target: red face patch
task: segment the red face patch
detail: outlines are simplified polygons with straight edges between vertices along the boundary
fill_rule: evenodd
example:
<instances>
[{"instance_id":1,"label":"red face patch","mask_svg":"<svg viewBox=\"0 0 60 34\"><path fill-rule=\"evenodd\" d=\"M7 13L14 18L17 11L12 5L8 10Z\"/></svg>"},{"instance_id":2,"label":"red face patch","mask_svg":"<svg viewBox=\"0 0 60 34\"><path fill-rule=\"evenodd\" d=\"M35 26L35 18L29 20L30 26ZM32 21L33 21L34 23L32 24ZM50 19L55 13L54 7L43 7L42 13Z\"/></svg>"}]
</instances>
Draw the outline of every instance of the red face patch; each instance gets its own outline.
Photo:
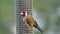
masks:
<instances>
[{"instance_id":1,"label":"red face patch","mask_svg":"<svg viewBox=\"0 0 60 34\"><path fill-rule=\"evenodd\" d=\"M22 16L25 17L26 15L25 11L21 12L23 13Z\"/></svg>"}]
</instances>

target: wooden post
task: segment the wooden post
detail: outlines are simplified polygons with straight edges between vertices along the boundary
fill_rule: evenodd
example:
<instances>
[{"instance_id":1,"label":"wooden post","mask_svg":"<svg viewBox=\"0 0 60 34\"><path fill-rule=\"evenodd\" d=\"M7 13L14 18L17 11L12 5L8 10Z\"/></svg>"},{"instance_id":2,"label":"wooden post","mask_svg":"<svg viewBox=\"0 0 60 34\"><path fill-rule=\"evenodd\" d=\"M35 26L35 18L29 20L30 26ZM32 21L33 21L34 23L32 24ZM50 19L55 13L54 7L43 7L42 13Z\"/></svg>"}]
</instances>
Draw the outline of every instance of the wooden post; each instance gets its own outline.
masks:
<instances>
[{"instance_id":1,"label":"wooden post","mask_svg":"<svg viewBox=\"0 0 60 34\"><path fill-rule=\"evenodd\" d=\"M31 30L27 25L25 25L27 24L23 22L23 18L20 14L23 10L24 9L28 12L28 16L29 14L32 15L32 0L16 0L16 25L17 23L16 28L16 34L33 34L32 28Z\"/></svg>"}]
</instances>

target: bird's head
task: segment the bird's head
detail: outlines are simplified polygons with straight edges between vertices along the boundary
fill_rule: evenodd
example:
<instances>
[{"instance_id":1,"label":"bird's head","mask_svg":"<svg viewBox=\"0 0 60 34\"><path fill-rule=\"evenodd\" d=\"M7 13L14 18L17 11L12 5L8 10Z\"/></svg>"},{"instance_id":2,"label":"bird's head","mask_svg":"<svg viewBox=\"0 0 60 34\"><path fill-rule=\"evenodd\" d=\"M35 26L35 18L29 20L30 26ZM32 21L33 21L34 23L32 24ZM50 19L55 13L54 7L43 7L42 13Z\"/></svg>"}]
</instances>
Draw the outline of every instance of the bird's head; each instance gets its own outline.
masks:
<instances>
[{"instance_id":1,"label":"bird's head","mask_svg":"<svg viewBox=\"0 0 60 34\"><path fill-rule=\"evenodd\" d=\"M27 11L24 9L21 13L21 14L23 17L27 16Z\"/></svg>"}]
</instances>

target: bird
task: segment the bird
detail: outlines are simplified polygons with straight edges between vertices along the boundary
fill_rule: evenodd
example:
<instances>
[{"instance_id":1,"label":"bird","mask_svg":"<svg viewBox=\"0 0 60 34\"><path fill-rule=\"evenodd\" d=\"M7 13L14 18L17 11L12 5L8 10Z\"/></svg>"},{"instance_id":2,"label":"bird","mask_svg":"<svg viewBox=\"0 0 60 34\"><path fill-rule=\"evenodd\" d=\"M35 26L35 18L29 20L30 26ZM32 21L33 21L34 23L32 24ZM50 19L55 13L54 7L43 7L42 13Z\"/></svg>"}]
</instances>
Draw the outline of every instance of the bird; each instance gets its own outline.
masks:
<instances>
[{"instance_id":1,"label":"bird","mask_svg":"<svg viewBox=\"0 0 60 34\"><path fill-rule=\"evenodd\" d=\"M41 32L41 34L43 34L43 31L39 26L34 18L30 15L28 15L26 10L24 10L26 9L22 10L21 14L23 17L23 21L30 27L28 28L33 28L31 29L35 28Z\"/></svg>"}]
</instances>

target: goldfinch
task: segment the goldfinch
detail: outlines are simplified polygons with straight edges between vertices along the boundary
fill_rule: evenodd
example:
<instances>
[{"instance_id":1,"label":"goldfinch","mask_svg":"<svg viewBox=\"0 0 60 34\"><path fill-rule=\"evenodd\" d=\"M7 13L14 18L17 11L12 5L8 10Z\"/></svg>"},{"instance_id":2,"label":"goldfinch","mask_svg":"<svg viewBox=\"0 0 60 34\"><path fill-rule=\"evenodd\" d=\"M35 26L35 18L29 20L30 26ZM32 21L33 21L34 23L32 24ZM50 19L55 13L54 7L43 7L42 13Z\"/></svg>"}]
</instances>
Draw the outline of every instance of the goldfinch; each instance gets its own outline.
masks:
<instances>
[{"instance_id":1,"label":"goldfinch","mask_svg":"<svg viewBox=\"0 0 60 34\"><path fill-rule=\"evenodd\" d=\"M35 28L41 32L41 34L43 34L43 31L39 26L36 21L37 20L33 20L35 19L30 15L28 15L26 10L23 10L21 13L21 14L23 17L23 21L27 22L26 23L26 25L27 23L30 28Z\"/></svg>"}]
</instances>

